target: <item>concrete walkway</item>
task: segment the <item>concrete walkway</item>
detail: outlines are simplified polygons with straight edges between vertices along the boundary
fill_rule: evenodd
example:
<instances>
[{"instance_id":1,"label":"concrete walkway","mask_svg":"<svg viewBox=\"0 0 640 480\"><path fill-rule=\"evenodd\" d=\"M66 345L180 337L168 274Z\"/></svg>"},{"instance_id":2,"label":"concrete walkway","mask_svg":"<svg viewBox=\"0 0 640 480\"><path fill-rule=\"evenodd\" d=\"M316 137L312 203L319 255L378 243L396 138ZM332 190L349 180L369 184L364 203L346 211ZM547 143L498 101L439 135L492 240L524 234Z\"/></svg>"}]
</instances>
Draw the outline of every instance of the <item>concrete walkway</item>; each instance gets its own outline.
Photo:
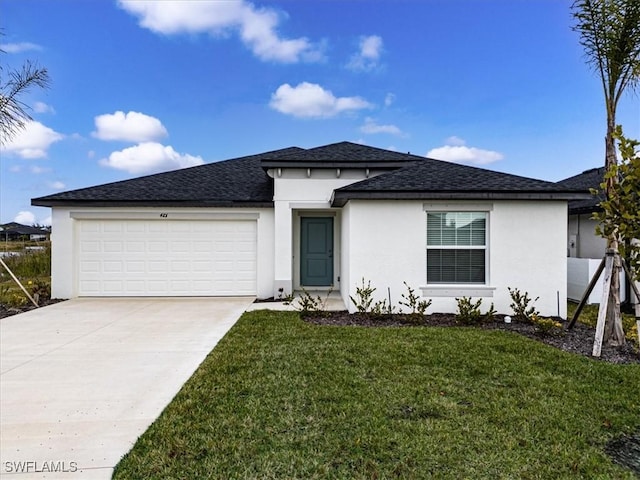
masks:
<instances>
[{"instance_id":1,"label":"concrete walkway","mask_svg":"<svg viewBox=\"0 0 640 480\"><path fill-rule=\"evenodd\" d=\"M85 299L71 300L0 320L0 477L7 478L109 479L116 464L167 405L212 349L250 305L253 298L107 299Z\"/></svg>"}]
</instances>

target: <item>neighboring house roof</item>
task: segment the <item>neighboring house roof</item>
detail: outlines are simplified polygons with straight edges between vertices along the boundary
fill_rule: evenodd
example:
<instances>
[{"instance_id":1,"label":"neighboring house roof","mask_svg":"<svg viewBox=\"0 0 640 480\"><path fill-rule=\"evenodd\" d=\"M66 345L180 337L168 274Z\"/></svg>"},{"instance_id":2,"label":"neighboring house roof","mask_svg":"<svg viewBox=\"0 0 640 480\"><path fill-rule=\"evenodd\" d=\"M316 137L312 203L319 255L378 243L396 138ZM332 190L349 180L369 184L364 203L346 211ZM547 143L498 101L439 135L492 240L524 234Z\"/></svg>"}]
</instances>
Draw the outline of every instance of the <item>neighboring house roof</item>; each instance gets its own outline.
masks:
<instances>
[{"instance_id":1,"label":"neighboring house roof","mask_svg":"<svg viewBox=\"0 0 640 480\"><path fill-rule=\"evenodd\" d=\"M48 235L50 232L44 229L36 227L24 225L15 222L11 222L6 224L0 225L0 236L7 236L11 235L15 236L30 235Z\"/></svg>"},{"instance_id":2,"label":"neighboring house roof","mask_svg":"<svg viewBox=\"0 0 640 480\"><path fill-rule=\"evenodd\" d=\"M343 142L305 150L295 147L112 183L32 199L32 206L130 206L273 207L273 180L265 171L270 168L365 168L393 170L335 191L334 206L342 206L351 198L383 199L388 198L446 198L475 199L502 198L583 199L588 197L583 189L572 189L553 183L502 173L347 142Z\"/></svg>"},{"instance_id":3,"label":"neighboring house roof","mask_svg":"<svg viewBox=\"0 0 640 480\"><path fill-rule=\"evenodd\" d=\"M588 190L593 189L600 190L600 184L604 181L605 167L600 167L587 170L579 174L557 182L560 185L567 188ZM591 195L589 199L575 200L569 202L569 214L577 214L592 213L600 209L598 205L603 198L602 195Z\"/></svg>"}]
</instances>

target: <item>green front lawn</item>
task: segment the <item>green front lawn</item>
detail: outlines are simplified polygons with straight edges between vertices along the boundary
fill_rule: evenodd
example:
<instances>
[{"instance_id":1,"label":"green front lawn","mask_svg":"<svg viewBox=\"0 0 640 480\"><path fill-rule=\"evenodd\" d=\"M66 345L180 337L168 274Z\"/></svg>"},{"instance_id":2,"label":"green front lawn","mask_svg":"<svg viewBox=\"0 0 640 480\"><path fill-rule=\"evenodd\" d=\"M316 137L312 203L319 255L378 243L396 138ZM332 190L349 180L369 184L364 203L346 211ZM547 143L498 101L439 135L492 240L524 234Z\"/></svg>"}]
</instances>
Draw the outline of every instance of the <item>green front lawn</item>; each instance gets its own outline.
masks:
<instances>
[{"instance_id":1,"label":"green front lawn","mask_svg":"<svg viewBox=\"0 0 640 480\"><path fill-rule=\"evenodd\" d=\"M301 321L296 313L259 311L245 314L209 356L160 417L117 466L114 478L259 479L510 478L634 478L631 472L612 463L602 449L608 439L640 428L640 365L613 365L566 353L512 333L466 328L374 328L313 326Z\"/></svg>"}]
</instances>

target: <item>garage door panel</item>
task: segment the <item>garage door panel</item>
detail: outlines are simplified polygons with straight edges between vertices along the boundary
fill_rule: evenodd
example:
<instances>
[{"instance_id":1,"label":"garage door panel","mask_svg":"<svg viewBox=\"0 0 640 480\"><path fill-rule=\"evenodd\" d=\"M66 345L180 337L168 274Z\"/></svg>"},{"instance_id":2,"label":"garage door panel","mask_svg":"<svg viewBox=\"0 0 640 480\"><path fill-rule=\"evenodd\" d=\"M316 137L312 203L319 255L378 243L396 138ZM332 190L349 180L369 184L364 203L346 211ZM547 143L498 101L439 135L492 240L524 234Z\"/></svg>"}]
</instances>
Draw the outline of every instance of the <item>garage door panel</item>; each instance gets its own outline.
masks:
<instances>
[{"instance_id":1,"label":"garage door panel","mask_svg":"<svg viewBox=\"0 0 640 480\"><path fill-rule=\"evenodd\" d=\"M125 251L128 253L144 253L145 251L145 243L142 241L126 241L125 245Z\"/></svg>"},{"instance_id":2,"label":"garage door panel","mask_svg":"<svg viewBox=\"0 0 640 480\"><path fill-rule=\"evenodd\" d=\"M111 221L113 222L105 222L103 229L103 232L108 234L109 233L115 233L119 234L123 233L124 228L125 228L123 224L119 222L115 222Z\"/></svg>"},{"instance_id":3,"label":"garage door panel","mask_svg":"<svg viewBox=\"0 0 640 480\"><path fill-rule=\"evenodd\" d=\"M181 296L254 295L256 291L256 221L218 221L90 220L79 220L77 245L79 250L78 277L78 288L80 296Z\"/></svg>"}]
</instances>

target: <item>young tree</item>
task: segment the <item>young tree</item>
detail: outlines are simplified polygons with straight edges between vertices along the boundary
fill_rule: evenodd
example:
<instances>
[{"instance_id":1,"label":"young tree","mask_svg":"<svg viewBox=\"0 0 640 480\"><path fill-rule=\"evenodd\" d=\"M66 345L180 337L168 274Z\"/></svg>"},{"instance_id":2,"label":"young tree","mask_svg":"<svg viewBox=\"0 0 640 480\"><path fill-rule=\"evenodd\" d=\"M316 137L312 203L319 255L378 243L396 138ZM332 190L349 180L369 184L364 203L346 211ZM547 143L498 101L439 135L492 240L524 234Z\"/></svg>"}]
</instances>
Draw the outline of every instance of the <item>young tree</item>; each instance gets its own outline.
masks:
<instances>
[{"instance_id":1,"label":"young tree","mask_svg":"<svg viewBox=\"0 0 640 480\"><path fill-rule=\"evenodd\" d=\"M9 69L5 72L6 67L0 64L0 145L6 145L26 124L31 118L28 112L29 107L19 98L33 87L47 88L50 81L47 69L41 68L27 60L20 69ZM5 53L1 49L0 53Z\"/></svg>"},{"instance_id":2,"label":"young tree","mask_svg":"<svg viewBox=\"0 0 640 480\"><path fill-rule=\"evenodd\" d=\"M618 104L625 90L637 87L640 76L640 0L575 0L571 7L575 23L573 29L580 34L580 43L584 48L587 60L599 75L604 93L606 113L605 160L606 171L612 170L617 163L616 149L614 135L616 124L616 112ZM613 305L608 310L604 340L611 345L621 345L625 342L620 313L620 291L619 274L621 270L620 256L616 255L613 270L609 301ZM604 179L604 192L607 199L611 200L615 195L618 177L612 174ZM616 235L610 234L607 238L607 248L619 253L619 243Z\"/></svg>"},{"instance_id":3,"label":"young tree","mask_svg":"<svg viewBox=\"0 0 640 480\"><path fill-rule=\"evenodd\" d=\"M618 141L618 146L621 157L621 162L606 172L602 188L609 177L617 177L614 194L600 203L602 211L593 215L600 223L597 228L597 233L606 238L615 236L618 242L620 254L629 261L629 267L635 281L640 281L640 149L640 141L624 138L621 127L617 125L613 138Z\"/></svg>"}]
</instances>

